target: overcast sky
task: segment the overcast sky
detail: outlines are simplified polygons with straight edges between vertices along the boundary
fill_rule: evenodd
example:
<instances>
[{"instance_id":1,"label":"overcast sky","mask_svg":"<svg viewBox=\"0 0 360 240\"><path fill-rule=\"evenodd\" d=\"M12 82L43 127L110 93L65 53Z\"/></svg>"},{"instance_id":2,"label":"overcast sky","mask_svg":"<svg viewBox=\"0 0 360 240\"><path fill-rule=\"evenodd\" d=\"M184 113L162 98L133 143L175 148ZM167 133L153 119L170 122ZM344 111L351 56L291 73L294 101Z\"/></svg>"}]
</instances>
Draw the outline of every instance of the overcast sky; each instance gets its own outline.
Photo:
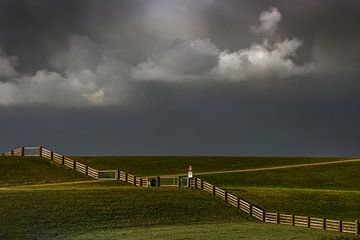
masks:
<instances>
[{"instance_id":1,"label":"overcast sky","mask_svg":"<svg viewBox=\"0 0 360 240\"><path fill-rule=\"evenodd\" d=\"M360 2L356 0L295 0L291 1L281 0L245 1L233 0L63 0L0 0L0 151L23 145L43 145L68 155L294 155L353 156L360 154Z\"/></svg>"}]
</instances>

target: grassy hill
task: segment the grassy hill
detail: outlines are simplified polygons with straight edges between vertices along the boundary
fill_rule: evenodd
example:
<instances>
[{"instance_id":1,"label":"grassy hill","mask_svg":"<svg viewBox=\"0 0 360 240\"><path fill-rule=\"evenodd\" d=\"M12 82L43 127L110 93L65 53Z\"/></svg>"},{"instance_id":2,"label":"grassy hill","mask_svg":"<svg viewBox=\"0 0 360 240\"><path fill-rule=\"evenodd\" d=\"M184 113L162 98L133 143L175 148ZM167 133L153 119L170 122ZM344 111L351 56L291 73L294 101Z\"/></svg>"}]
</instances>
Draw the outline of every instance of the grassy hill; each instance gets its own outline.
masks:
<instances>
[{"instance_id":1,"label":"grassy hill","mask_svg":"<svg viewBox=\"0 0 360 240\"><path fill-rule=\"evenodd\" d=\"M340 239L353 239L351 235L341 234L308 229L259 223L246 215L231 207L222 201L198 190L183 188L137 188L126 186L117 182L97 182L93 183L28 186L0 188L0 232L0 239L91 239L213 239L223 238L230 239L290 239L334 239L339 236L346 237Z\"/></svg>"},{"instance_id":2,"label":"grassy hill","mask_svg":"<svg viewBox=\"0 0 360 240\"><path fill-rule=\"evenodd\" d=\"M88 180L85 176L40 158L32 157L0 157L0 239L66 239L71 240L94 239L168 239L172 240L189 239L269 239L336 240L355 239L352 235L343 234L303 228L261 223L227 204L223 201L199 190L184 188L137 188L126 185L118 181L97 181L48 185L23 185L27 183L37 183L82 180ZM280 212L348 220L359 218L360 201L359 178L357 173L360 163L338 164L251 172L202 175L201 178L237 194L248 200L269 210ZM333 161L337 158L293 158L231 157L76 157L77 160L99 169L121 169L139 175L155 175L186 172L187 166L191 164L195 171L211 171L255 168L315 162ZM23 186L8 186L14 184Z\"/></svg>"},{"instance_id":3,"label":"grassy hill","mask_svg":"<svg viewBox=\"0 0 360 240\"><path fill-rule=\"evenodd\" d=\"M337 219L352 220L360 218L360 174L358 173L360 168L360 162L356 163L344 163L331 165L311 166L298 168L284 169L238 173L216 174L200 176L201 178L238 195L270 211L308 215Z\"/></svg>"},{"instance_id":4,"label":"grassy hill","mask_svg":"<svg viewBox=\"0 0 360 240\"><path fill-rule=\"evenodd\" d=\"M75 172L68 168L62 167L42 158L36 157L4 157L0 156L0 186L22 185L27 184L32 184L47 183L69 181L84 180L88 180L91 178L86 177L82 174Z\"/></svg>"},{"instance_id":5,"label":"grassy hill","mask_svg":"<svg viewBox=\"0 0 360 240\"><path fill-rule=\"evenodd\" d=\"M332 161L340 160L346 158L294 157L233 157L191 156L136 156L94 157L77 156L72 158L97 169L117 169L141 176L150 176L172 174L186 174L189 165L192 165L194 173L198 172L219 171L239 169L246 169L264 167L268 167L288 165L308 163Z\"/></svg>"}]
</instances>

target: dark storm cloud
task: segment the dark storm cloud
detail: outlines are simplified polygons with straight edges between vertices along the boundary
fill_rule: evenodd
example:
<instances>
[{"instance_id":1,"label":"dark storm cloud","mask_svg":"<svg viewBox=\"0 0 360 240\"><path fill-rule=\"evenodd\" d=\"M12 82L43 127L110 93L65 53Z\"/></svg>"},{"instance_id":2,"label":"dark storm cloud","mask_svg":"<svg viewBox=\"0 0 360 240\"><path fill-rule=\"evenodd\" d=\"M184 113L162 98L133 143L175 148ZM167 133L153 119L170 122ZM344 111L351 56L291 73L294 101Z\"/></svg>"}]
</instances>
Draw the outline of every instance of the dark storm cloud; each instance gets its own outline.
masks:
<instances>
[{"instance_id":1,"label":"dark storm cloud","mask_svg":"<svg viewBox=\"0 0 360 240\"><path fill-rule=\"evenodd\" d=\"M4 106L0 108L1 149L5 150L15 145L47 144L66 153L79 154L143 154L302 155L359 155L360 133L357 126L360 119L358 93L360 89L359 74L360 7L359 1L255 1L164 1L72 1L12 1L0 1L0 30L1 62L0 97ZM278 9L282 20L276 20L276 34L262 25L259 16L261 12L269 11L270 7ZM255 52L269 56L268 62L277 66L259 64L247 65L247 59ZM234 67L221 68L218 61L229 58L239 64ZM275 62L272 53L278 54ZM21 80L32 84L22 85Z\"/></svg>"}]
</instances>

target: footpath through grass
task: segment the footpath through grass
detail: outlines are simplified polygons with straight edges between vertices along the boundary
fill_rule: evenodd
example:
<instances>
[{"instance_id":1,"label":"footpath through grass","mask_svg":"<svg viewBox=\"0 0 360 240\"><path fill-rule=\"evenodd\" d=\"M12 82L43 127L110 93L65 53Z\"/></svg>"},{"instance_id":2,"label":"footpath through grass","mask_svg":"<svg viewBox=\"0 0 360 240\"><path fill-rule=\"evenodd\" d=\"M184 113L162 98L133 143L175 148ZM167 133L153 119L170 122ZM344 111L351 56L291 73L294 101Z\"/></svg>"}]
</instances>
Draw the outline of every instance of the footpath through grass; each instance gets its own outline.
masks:
<instances>
[{"instance_id":1,"label":"footpath through grass","mask_svg":"<svg viewBox=\"0 0 360 240\"><path fill-rule=\"evenodd\" d=\"M58 182L70 181L85 180L91 179L68 168L62 167L61 166L39 157L0 157L0 186L22 185L31 184L49 183Z\"/></svg>"},{"instance_id":2,"label":"footpath through grass","mask_svg":"<svg viewBox=\"0 0 360 240\"><path fill-rule=\"evenodd\" d=\"M263 224L229 206L221 200L198 190L183 188L138 188L126 186L117 182L96 182L80 184L49 186L28 186L0 188L0 239L25 239L29 240L56 239L78 240L83 239L176 239L267 239L334 239L334 237L347 237L342 239L354 239L351 235L341 234L301 228L292 228L285 226Z\"/></svg>"},{"instance_id":3,"label":"footpath through grass","mask_svg":"<svg viewBox=\"0 0 360 240\"><path fill-rule=\"evenodd\" d=\"M269 167L289 165L310 163L342 160L346 158L306 157L223 157L201 156L127 156L105 157L92 157L79 156L71 158L97 169L119 169L140 176L149 176L186 173L189 165L192 165L194 173L198 172L219 171L256 168L263 167Z\"/></svg>"}]
</instances>

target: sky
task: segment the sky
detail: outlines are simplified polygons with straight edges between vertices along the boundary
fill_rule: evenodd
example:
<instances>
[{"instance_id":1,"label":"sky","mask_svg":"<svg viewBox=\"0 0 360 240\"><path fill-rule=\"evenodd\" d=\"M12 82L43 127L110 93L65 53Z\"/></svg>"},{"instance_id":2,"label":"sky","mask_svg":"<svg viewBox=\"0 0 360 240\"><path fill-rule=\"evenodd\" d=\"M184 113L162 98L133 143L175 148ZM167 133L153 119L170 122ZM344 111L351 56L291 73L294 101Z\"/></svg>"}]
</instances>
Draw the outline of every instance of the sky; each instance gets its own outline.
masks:
<instances>
[{"instance_id":1,"label":"sky","mask_svg":"<svg viewBox=\"0 0 360 240\"><path fill-rule=\"evenodd\" d=\"M42 145L68 155L242 155L281 156L360 156L360 26L360 2L355 0L342 1L338 0L261 0L257 1L243 0L69 0L0 0L0 152L19 146L33 146Z\"/></svg>"}]
</instances>

